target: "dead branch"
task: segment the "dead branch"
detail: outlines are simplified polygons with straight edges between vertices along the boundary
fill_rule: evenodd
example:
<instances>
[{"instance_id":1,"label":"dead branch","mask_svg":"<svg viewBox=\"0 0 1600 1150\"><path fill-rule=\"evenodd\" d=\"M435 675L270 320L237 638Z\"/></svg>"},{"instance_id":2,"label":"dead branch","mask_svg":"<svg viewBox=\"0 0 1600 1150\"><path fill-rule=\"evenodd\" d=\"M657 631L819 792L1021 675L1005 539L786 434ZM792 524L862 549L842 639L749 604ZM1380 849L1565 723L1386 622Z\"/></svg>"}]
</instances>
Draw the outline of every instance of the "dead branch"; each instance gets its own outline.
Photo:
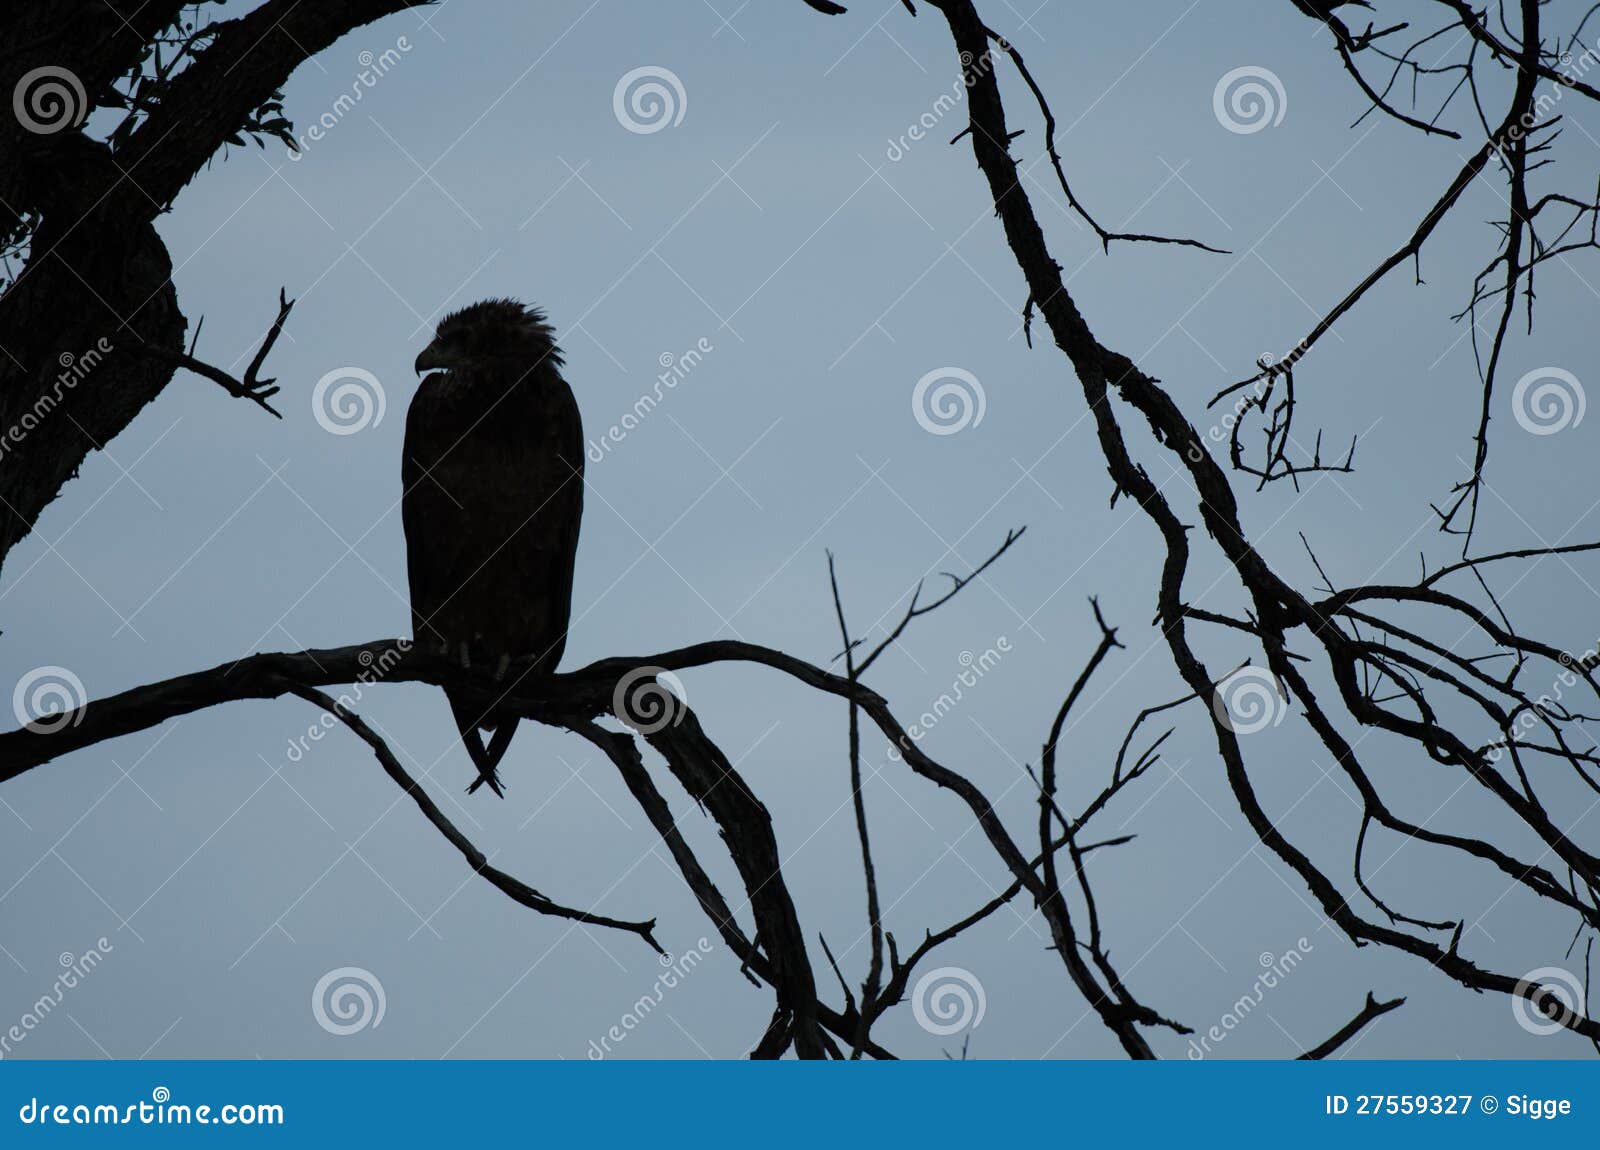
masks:
<instances>
[{"instance_id":1,"label":"dead branch","mask_svg":"<svg viewBox=\"0 0 1600 1150\"><path fill-rule=\"evenodd\" d=\"M1402 1006L1407 1001L1403 997L1380 1002L1369 991L1365 1004L1357 1015L1327 1039L1298 1056L1299 1060L1322 1060L1335 1053L1375 1019Z\"/></svg>"},{"instance_id":2,"label":"dead branch","mask_svg":"<svg viewBox=\"0 0 1600 1150\"><path fill-rule=\"evenodd\" d=\"M463 856L473 870L518 903L542 914L638 934L657 954L667 954L653 936L655 920L627 921L562 906L528 885L489 863L487 858L448 818L421 786L403 767L385 741L357 714L341 702L319 690L294 683L285 683L285 690L320 707L341 721L371 748L385 772L416 804L428 820Z\"/></svg>"},{"instance_id":3,"label":"dead branch","mask_svg":"<svg viewBox=\"0 0 1600 1150\"><path fill-rule=\"evenodd\" d=\"M278 313L242 377L237 379L225 370L197 358L196 353L203 320L197 322L193 338L187 352L175 352L160 346L148 344L137 345L137 353L193 372L218 384L232 396L250 400L280 420L283 416L267 401L281 390L272 378L260 379L259 372L282 330L295 301L287 299L284 289L280 289Z\"/></svg>"}]
</instances>

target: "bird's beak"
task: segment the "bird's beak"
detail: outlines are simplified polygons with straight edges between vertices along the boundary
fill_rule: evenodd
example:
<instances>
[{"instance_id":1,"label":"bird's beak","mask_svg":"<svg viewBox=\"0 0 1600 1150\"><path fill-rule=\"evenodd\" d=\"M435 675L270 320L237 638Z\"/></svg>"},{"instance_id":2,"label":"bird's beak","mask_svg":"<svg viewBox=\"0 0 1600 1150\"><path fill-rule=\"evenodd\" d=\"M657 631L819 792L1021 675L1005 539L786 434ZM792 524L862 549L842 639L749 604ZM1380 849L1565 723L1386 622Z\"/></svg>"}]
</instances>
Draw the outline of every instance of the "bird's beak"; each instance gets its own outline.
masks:
<instances>
[{"instance_id":1,"label":"bird's beak","mask_svg":"<svg viewBox=\"0 0 1600 1150\"><path fill-rule=\"evenodd\" d=\"M431 369L440 369L449 366L445 357L436 340L423 349L414 362L414 369L419 376Z\"/></svg>"}]
</instances>

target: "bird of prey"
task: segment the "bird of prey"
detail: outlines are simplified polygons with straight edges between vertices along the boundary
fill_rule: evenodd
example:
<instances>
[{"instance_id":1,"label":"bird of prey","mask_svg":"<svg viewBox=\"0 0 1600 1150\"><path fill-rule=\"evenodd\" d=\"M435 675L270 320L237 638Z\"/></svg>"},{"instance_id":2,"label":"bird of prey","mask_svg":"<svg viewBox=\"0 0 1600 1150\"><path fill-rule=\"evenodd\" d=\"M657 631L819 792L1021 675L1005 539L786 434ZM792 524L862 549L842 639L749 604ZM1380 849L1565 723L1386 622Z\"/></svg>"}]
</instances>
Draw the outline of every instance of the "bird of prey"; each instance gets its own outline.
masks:
<instances>
[{"instance_id":1,"label":"bird of prey","mask_svg":"<svg viewBox=\"0 0 1600 1150\"><path fill-rule=\"evenodd\" d=\"M560 371L563 358L543 312L506 298L476 303L441 319L431 343L416 357L415 369L423 377L408 409L404 441L402 513L415 641L427 649L447 652L465 667L489 668L502 680L514 659L536 673L553 672L563 654L568 628L583 495L584 446L579 408ZM504 797L497 770L520 718L497 708L496 692L445 690L458 729L479 775L468 793L485 783Z\"/></svg>"}]
</instances>

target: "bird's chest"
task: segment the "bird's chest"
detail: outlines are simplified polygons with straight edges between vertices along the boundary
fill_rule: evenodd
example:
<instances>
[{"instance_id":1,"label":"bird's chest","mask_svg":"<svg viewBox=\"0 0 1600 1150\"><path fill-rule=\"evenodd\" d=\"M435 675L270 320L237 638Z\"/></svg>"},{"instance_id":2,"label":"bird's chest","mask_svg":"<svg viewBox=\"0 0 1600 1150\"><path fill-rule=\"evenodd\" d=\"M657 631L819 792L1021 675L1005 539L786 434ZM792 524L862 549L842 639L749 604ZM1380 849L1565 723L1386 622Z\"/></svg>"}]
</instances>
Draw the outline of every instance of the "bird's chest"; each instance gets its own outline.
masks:
<instances>
[{"instance_id":1,"label":"bird's chest","mask_svg":"<svg viewBox=\"0 0 1600 1150\"><path fill-rule=\"evenodd\" d=\"M482 523L507 517L520 524L531 516L548 517L581 500L583 459L581 433L576 424L577 412L564 388L519 385L486 399L484 389L457 386L438 396L437 415L425 437L431 458L418 458L432 483L449 496L451 516L471 515Z\"/></svg>"},{"instance_id":2,"label":"bird's chest","mask_svg":"<svg viewBox=\"0 0 1600 1150\"><path fill-rule=\"evenodd\" d=\"M559 446L559 429L532 387L515 387L496 397L458 393L439 406L435 429L430 437L438 455L438 463L451 467L506 466L549 452Z\"/></svg>"}]
</instances>

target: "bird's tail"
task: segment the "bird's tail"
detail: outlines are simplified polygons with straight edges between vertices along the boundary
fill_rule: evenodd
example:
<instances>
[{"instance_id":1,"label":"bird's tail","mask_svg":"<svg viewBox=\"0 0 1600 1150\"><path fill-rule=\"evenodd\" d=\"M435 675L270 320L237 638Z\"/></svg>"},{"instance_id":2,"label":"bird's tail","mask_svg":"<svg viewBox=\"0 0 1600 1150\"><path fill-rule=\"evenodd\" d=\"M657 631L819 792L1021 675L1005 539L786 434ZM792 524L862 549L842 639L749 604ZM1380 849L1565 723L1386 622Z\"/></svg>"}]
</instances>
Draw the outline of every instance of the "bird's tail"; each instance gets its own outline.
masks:
<instances>
[{"instance_id":1,"label":"bird's tail","mask_svg":"<svg viewBox=\"0 0 1600 1150\"><path fill-rule=\"evenodd\" d=\"M468 788L469 795L486 783L495 794L503 798L504 793L497 771L498 764L505 755L520 720L518 716L495 715L492 722L493 733L486 745L479 727L484 718L477 706L456 696L447 695L462 740L478 772L478 777Z\"/></svg>"}]
</instances>

